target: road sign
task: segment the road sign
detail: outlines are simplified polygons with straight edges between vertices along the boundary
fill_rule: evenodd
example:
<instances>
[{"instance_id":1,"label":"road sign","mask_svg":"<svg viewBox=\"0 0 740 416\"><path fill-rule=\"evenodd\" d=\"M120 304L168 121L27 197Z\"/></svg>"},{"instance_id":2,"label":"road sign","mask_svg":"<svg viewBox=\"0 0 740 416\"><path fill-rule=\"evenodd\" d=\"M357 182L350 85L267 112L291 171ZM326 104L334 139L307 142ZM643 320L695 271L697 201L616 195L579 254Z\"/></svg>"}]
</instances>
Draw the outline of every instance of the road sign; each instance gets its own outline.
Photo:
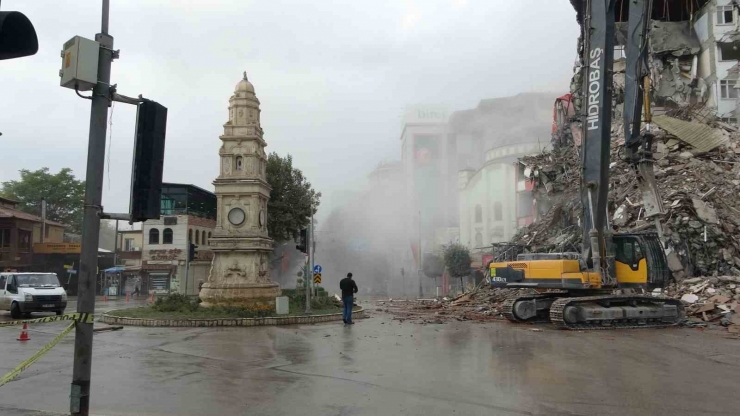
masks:
<instances>
[{"instance_id":1,"label":"road sign","mask_svg":"<svg viewBox=\"0 0 740 416\"><path fill-rule=\"evenodd\" d=\"M315 273L313 276L313 282L316 284L320 284L321 282L321 274L319 273Z\"/></svg>"},{"instance_id":2,"label":"road sign","mask_svg":"<svg viewBox=\"0 0 740 416\"><path fill-rule=\"evenodd\" d=\"M321 274L322 272L322 267L318 264L314 266L313 270L314 274Z\"/></svg>"}]
</instances>

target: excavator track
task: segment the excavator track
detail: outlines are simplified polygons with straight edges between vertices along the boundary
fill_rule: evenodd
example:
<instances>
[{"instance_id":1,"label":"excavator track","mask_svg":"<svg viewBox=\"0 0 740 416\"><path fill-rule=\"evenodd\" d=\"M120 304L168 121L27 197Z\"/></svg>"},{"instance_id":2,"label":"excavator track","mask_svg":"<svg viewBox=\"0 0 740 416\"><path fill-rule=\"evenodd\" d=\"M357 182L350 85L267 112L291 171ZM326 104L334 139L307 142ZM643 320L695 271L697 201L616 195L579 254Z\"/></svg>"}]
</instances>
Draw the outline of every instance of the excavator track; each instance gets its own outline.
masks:
<instances>
[{"instance_id":1,"label":"excavator track","mask_svg":"<svg viewBox=\"0 0 740 416\"><path fill-rule=\"evenodd\" d=\"M517 301L525 301L537 299L545 299L567 295L567 292L549 292L541 294L521 296L513 298L506 299L502 306L502 315L512 322L519 322L517 323L527 322L531 323L548 322L549 320L546 315L544 316L537 316L532 319L521 319L517 317L514 311L514 306Z\"/></svg>"},{"instance_id":2,"label":"excavator track","mask_svg":"<svg viewBox=\"0 0 740 416\"><path fill-rule=\"evenodd\" d=\"M629 329L650 328L663 328L679 325L685 314L683 306L679 300L636 295L601 295L597 296L571 297L557 299L552 304L550 310L550 321L560 329L583 330ZM632 316L621 316L615 319L609 318L579 322L568 322L566 310L569 307L583 307L590 308L592 312L605 312L614 308L633 308ZM664 315L641 318L634 308L639 307L654 308L659 305L664 307L660 309ZM604 311L599 311L600 307ZM625 315L629 313L625 311Z\"/></svg>"}]
</instances>

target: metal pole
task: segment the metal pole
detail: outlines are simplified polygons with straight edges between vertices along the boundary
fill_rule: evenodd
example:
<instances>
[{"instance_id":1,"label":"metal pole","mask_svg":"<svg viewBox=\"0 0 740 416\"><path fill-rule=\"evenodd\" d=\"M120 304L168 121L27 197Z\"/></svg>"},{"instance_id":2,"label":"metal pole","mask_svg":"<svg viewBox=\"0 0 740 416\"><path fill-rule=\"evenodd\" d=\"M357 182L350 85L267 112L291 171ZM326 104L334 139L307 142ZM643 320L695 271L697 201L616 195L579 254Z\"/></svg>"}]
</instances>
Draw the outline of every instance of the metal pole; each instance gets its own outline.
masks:
<instances>
[{"instance_id":1,"label":"metal pole","mask_svg":"<svg viewBox=\"0 0 740 416\"><path fill-rule=\"evenodd\" d=\"M41 242L45 244L46 224L46 200L42 199L41 203L42 207L42 227Z\"/></svg>"},{"instance_id":2,"label":"metal pole","mask_svg":"<svg viewBox=\"0 0 740 416\"><path fill-rule=\"evenodd\" d=\"M312 224L311 223L307 229L307 239L306 243L307 253L309 257L305 267L306 272L304 273L305 277L306 289L306 305L305 312L310 314L311 310L311 289L312 273L313 269L312 266L311 243L313 236Z\"/></svg>"},{"instance_id":3,"label":"metal pole","mask_svg":"<svg viewBox=\"0 0 740 416\"><path fill-rule=\"evenodd\" d=\"M119 235L118 231L119 227L119 220L116 220L115 225L115 233L114 254L114 267L118 265L118 249Z\"/></svg>"},{"instance_id":4,"label":"metal pole","mask_svg":"<svg viewBox=\"0 0 740 416\"><path fill-rule=\"evenodd\" d=\"M97 271L97 256L99 237L103 179L105 152L106 132L110 91L110 75L112 59L113 38L108 33L109 0L103 0L101 31L95 38L101 45L99 51L98 82L93 91L91 107L85 197L81 255L79 273L77 312L93 314L95 307L95 286ZM70 411L72 415L89 415L93 334L93 323L77 322L75 330L75 342L73 375L70 398Z\"/></svg>"},{"instance_id":5,"label":"metal pole","mask_svg":"<svg viewBox=\"0 0 740 416\"><path fill-rule=\"evenodd\" d=\"M313 219L313 212L311 218L311 245L309 249L310 251L311 269L312 274L315 266L315 243ZM313 295L318 297L318 286L314 284L313 289Z\"/></svg>"},{"instance_id":6,"label":"metal pole","mask_svg":"<svg viewBox=\"0 0 740 416\"><path fill-rule=\"evenodd\" d=\"M423 266L423 258L422 260L423 254L422 250L421 225L421 211L419 211L419 238L418 242L419 246L419 270L418 274L419 282L419 299L423 298L422 282Z\"/></svg>"},{"instance_id":7,"label":"metal pole","mask_svg":"<svg viewBox=\"0 0 740 416\"><path fill-rule=\"evenodd\" d=\"M189 266L190 262L189 259L186 259L186 263L185 280L185 290L184 292L187 297L188 294L188 290L189 270Z\"/></svg>"}]
</instances>

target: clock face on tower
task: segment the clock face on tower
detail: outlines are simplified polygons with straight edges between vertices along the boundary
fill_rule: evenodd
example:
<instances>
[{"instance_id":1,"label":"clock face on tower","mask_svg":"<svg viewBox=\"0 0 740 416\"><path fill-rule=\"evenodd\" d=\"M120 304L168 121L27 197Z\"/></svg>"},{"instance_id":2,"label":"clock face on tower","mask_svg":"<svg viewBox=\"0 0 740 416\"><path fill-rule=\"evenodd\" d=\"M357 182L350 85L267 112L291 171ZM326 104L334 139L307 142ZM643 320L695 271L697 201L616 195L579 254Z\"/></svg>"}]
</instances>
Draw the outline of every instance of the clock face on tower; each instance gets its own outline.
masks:
<instances>
[{"instance_id":1,"label":"clock face on tower","mask_svg":"<svg viewBox=\"0 0 740 416\"><path fill-rule=\"evenodd\" d=\"M228 215L228 219L231 224L235 226L238 226L245 222L245 212L240 208L233 208L229 211Z\"/></svg>"}]
</instances>

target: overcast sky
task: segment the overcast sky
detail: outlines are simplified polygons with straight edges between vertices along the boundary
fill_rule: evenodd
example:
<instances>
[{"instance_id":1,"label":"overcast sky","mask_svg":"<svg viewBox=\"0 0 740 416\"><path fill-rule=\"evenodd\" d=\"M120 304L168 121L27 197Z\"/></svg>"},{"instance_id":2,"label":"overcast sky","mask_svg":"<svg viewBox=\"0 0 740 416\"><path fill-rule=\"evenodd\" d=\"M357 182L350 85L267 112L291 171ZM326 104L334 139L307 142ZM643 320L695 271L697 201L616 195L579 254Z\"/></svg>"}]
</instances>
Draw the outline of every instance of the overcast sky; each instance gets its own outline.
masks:
<instances>
[{"instance_id":1,"label":"overcast sky","mask_svg":"<svg viewBox=\"0 0 740 416\"><path fill-rule=\"evenodd\" d=\"M567 0L336 0L265 0L201 1L111 0L110 30L121 58L113 63L112 81L123 95L143 95L169 108L164 179L169 182L192 183L212 191L218 168L217 153L232 91L246 69L261 102L262 124L269 151L293 155L295 164L327 198L328 206L332 192L358 188L378 162L400 159L401 112L406 105L422 103L446 104L452 111L475 107L480 100L532 91L567 92L575 55L578 30L574 11ZM34 24L40 41L36 56L0 62L0 182L18 178L18 170L71 167L77 177L84 179L88 139L90 102L59 86L60 53L63 43L75 35L92 39L100 29L100 1L1 0L1 10L21 10ZM107 212L127 212L136 107L116 103L112 111L112 140L106 168L103 202Z\"/></svg>"}]
</instances>

